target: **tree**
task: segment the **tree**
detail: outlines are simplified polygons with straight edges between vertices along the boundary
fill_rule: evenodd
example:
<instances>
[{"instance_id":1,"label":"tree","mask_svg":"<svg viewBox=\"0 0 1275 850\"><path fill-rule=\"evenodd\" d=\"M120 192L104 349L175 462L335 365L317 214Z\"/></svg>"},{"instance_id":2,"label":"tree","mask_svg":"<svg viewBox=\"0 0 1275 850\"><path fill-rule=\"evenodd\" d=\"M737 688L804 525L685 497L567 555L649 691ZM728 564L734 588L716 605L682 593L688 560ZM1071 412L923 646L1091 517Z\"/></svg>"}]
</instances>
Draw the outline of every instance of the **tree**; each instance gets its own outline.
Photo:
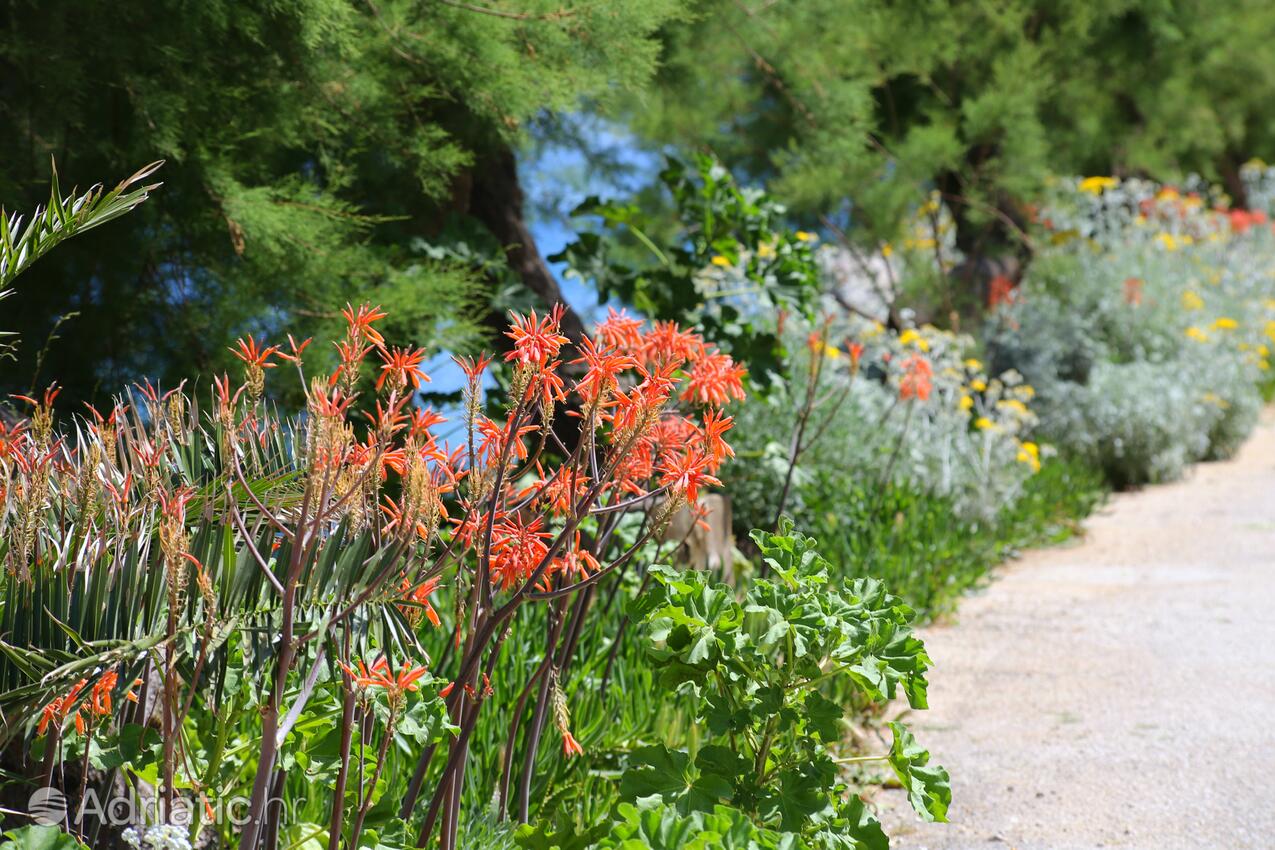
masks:
<instances>
[{"instance_id":1,"label":"tree","mask_svg":"<svg viewBox=\"0 0 1275 850\"><path fill-rule=\"evenodd\" d=\"M47 353L45 373L62 379L72 400L113 392L124 380L147 374L168 383L227 363L226 344L237 334L324 329L345 301L366 298L392 308L399 319L395 334L418 344L454 345L472 337L492 303L495 276L481 271L509 265L524 289L515 297L554 301L560 296L523 224L515 154L530 118L638 86L652 70L657 45L649 36L677 10L677 0L643 0L622 5L534 0L514 4L429 0L288 0L267 4L158 0L121 6L17 0L0 10L0 126L0 196L8 207L31 207L40 197L50 154L56 155L65 182L120 170L126 164L166 158L164 193L123 226L88 236L33 269L6 307L6 324L23 334L21 357L0 369L0 386L26 388L36 354L58 320L74 312Z\"/></svg>"},{"instance_id":2,"label":"tree","mask_svg":"<svg viewBox=\"0 0 1275 850\"><path fill-rule=\"evenodd\" d=\"M955 216L958 247L970 258L1024 249L1025 204L1038 195L1048 173L1145 173L1172 180L1194 170L1238 188L1234 174L1245 156L1267 155L1275 145L1268 105L1275 86L1275 11L1254 0L1219 6L1198 0L1170 4L1148 0L1095 4L1081 0L890 3L880 0L815 0L794 5L745 0L699 0L689 18L663 27L664 58L654 86L628 109L634 126L651 144L674 144L710 150L743 177L763 181L809 223L825 222L873 247L900 238L913 215L935 188Z\"/></svg>"}]
</instances>

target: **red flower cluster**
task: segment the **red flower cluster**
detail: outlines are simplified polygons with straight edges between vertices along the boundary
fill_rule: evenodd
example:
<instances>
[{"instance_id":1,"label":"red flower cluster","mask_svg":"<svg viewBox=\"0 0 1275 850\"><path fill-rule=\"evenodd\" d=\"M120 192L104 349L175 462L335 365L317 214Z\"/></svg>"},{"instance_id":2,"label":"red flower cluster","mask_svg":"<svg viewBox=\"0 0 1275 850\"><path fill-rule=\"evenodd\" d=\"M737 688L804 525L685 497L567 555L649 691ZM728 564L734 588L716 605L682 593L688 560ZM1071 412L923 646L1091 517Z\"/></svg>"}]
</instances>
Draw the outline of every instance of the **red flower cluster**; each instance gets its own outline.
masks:
<instances>
[{"instance_id":1,"label":"red flower cluster","mask_svg":"<svg viewBox=\"0 0 1275 850\"><path fill-rule=\"evenodd\" d=\"M1123 284L1123 292L1126 303L1132 306L1141 306L1143 298L1144 281L1136 277L1128 277Z\"/></svg>"},{"instance_id":2,"label":"red flower cluster","mask_svg":"<svg viewBox=\"0 0 1275 850\"><path fill-rule=\"evenodd\" d=\"M86 700L77 706L88 679L80 679L63 695L55 698L43 708L37 727L37 735L44 735L51 725L59 731L66 718L73 715L75 728L80 735L85 734L87 727L94 719L111 716L113 712L112 691L118 686L118 672L106 671L92 687ZM123 695L127 700L136 703L137 699L131 688ZM134 687L141 683L140 679L133 682Z\"/></svg>"},{"instance_id":3,"label":"red flower cluster","mask_svg":"<svg viewBox=\"0 0 1275 850\"><path fill-rule=\"evenodd\" d=\"M918 353L902 361L903 374L900 380L899 389L900 399L905 401L913 399L924 401L928 399L931 393L933 368L929 361Z\"/></svg>"},{"instance_id":4,"label":"red flower cluster","mask_svg":"<svg viewBox=\"0 0 1275 850\"><path fill-rule=\"evenodd\" d=\"M1253 227L1267 223L1267 216L1263 211L1257 210L1232 209L1226 212L1231 230L1238 235L1246 232Z\"/></svg>"},{"instance_id":5,"label":"red flower cluster","mask_svg":"<svg viewBox=\"0 0 1275 850\"><path fill-rule=\"evenodd\" d=\"M988 284L987 305L989 309L994 309L1000 305L1013 303L1015 295L1015 285L1011 279L1002 275L997 275L992 278Z\"/></svg>"}]
</instances>

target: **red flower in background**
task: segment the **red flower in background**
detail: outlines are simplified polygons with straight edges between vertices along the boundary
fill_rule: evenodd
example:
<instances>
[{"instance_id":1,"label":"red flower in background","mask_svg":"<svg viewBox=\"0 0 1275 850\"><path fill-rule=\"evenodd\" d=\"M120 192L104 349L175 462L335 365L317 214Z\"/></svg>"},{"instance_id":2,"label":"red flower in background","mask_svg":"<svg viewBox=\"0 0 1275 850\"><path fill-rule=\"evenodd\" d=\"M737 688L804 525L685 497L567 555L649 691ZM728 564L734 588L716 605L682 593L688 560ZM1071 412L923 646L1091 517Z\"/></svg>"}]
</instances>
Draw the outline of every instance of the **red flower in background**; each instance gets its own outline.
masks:
<instances>
[{"instance_id":1,"label":"red flower in background","mask_svg":"<svg viewBox=\"0 0 1275 850\"><path fill-rule=\"evenodd\" d=\"M903 374L899 386L900 400L906 400L917 399L923 401L929 398L931 391L932 367L928 360L919 355L914 355L902 361Z\"/></svg>"},{"instance_id":2,"label":"red flower in background","mask_svg":"<svg viewBox=\"0 0 1275 850\"><path fill-rule=\"evenodd\" d=\"M1123 284L1123 291L1125 302L1133 306L1138 306L1142 304L1144 283L1142 280L1136 277L1128 277Z\"/></svg>"},{"instance_id":3,"label":"red flower in background","mask_svg":"<svg viewBox=\"0 0 1275 850\"><path fill-rule=\"evenodd\" d=\"M1266 223L1267 218L1266 214L1260 210L1252 211L1241 209L1234 209L1226 212L1231 229L1236 235L1245 233L1252 227Z\"/></svg>"},{"instance_id":4,"label":"red flower in background","mask_svg":"<svg viewBox=\"0 0 1275 850\"><path fill-rule=\"evenodd\" d=\"M1000 305L1013 303L1015 294L1013 280L1003 275L997 275L989 281L987 299L988 307L993 309Z\"/></svg>"}]
</instances>

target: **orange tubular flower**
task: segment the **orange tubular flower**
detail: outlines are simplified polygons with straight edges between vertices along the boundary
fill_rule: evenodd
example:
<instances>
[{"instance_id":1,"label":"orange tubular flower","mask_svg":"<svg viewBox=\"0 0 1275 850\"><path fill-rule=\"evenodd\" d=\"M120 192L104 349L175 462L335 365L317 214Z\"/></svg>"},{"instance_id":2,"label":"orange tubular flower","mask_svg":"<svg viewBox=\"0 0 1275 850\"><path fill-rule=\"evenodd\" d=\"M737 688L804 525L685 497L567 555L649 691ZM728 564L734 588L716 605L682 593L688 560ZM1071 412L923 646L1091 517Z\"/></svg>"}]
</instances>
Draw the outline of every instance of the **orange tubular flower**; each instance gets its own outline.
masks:
<instances>
[{"instance_id":1,"label":"orange tubular flower","mask_svg":"<svg viewBox=\"0 0 1275 850\"><path fill-rule=\"evenodd\" d=\"M745 396L742 384L742 379L746 373L746 367L736 365L728 355L714 352L703 357L693 365L686 388L681 395L681 399L719 406L729 403L732 399L741 401Z\"/></svg>"},{"instance_id":2,"label":"orange tubular flower","mask_svg":"<svg viewBox=\"0 0 1275 850\"><path fill-rule=\"evenodd\" d=\"M913 399L924 401L928 399L931 392L932 367L928 360L919 355L913 355L902 362L904 373L899 385L900 399L905 401Z\"/></svg>"},{"instance_id":3,"label":"orange tubular flower","mask_svg":"<svg viewBox=\"0 0 1275 850\"><path fill-rule=\"evenodd\" d=\"M566 309L559 304L542 320L533 309L529 318L511 311L511 329L505 334L514 341L513 350L506 354L505 359L538 369L545 368L550 360L556 358L562 345L568 342L567 338L559 333L560 320Z\"/></svg>"},{"instance_id":4,"label":"orange tubular flower","mask_svg":"<svg viewBox=\"0 0 1275 850\"><path fill-rule=\"evenodd\" d=\"M492 361L492 358L484 353L477 358L458 356L453 357L453 361L460 367L465 374L468 381L473 383L479 380L481 376Z\"/></svg>"},{"instance_id":5,"label":"orange tubular flower","mask_svg":"<svg viewBox=\"0 0 1275 850\"><path fill-rule=\"evenodd\" d=\"M397 672L391 672L387 658L381 656L369 670L362 660L357 661L358 672L341 662L341 666L357 687L364 689L381 689L392 695L400 695L419 689L418 680L428 671L423 667L416 667L409 662L400 667Z\"/></svg>"},{"instance_id":6,"label":"orange tubular flower","mask_svg":"<svg viewBox=\"0 0 1275 850\"><path fill-rule=\"evenodd\" d=\"M84 687L88 681L84 679L80 679L62 696L53 698L42 710L41 718L37 726L37 735L44 735L51 724L60 730L61 725L69 714ZM86 728L81 710L77 710L75 714L75 725L77 732L83 734Z\"/></svg>"},{"instance_id":7,"label":"orange tubular flower","mask_svg":"<svg viewBox=\"0 0 1275 850\"><path fill-rule=\"evenodd\" d=\"M90 694L89 704L92 714L104 717L112 715L112 692L118 684L118 673L114 671L107 671L93 687ZM124 695L125 700L135 703L139 700L130 688ZM139 685L142 681L139 679L134 681L133 686Z\"/></svg>"},{"instance_id":8,"label":"orange tubular flower","mask_svg":"<svg viewBox=\"0 0 1275 850\"><path fill-rule=\"evenodd\" d=\"M410 437L417 437L428 436L433 426L447 422L446 418L436 413L430 406L423 409L415 409L411 416Z\"/></svg>"},{"instance_id":9,"label":"orange tubular flower","mask_svg":"<svg viewBox=\"0 0 1275 850\"><path fill-rule=\"evenodd\" d=\"M250 366L255 366L263 369L274 368L277 364L269 362L270 358L278 352L278 346L270 346L266 348L259 348L253 337L239 338L236 342L238 349L230 348L234 356Z\"/></svg>"},{"instance_id":10,"label":"orange tubular flower","mask_svg":"<svg viewBox=\"0 0 1275 850\"><path fill-rule=\"evenodd\" d=\"M585 376L577 383L575 390L587 403L599 398L606 398L618 387L618 376L626 370L636 368L639 364L635 358L616 349L598 349L592 340L587 337L580 342L579 350L582 356L571 363L576 364L584 363L588 366Z\"/></svg>"},{"instance_id":11,"label":"orange tubular flower","mask_svg":"<svg viewBox=\"0 0 1275 850\"><path fill-rule=\"evenodd\" d=\"M544 541L554 535L542 531L543 519L539 517L525 523L517 518L503 520L494 527L491 551L492 557L491 568L494 577L502 590L509 590L528 577L539 564L549 550Z\"/></svg>"},{"instance_id":12,"label":"orange tubular flower","mask_svg":"<svg viewBox=\"0 0 1275 850\"><path fill-rule=\"evenodd\" d=\"M291 354L278 351L277 356L284 360L298 364L300 364L303 351L312 342L312 338L307 338L298 344L292 334L288 334L288 339L291 350Z\"/></svg>"},{"instance_id":13,"label":"orange tubular flower","mask_svg":"<svg viewBox=\"0 0 1275 850\"><path fill-rule=\"evenodd\" d=\"M676 365L695 359L703 355L706 350L701 336L690 331L684 331L674 322L654 322L653 329L643 336L639 354L644 363L651 365L672 363Z\"/></svg>"},{"instance_id":14,"label":"orange tubular flower","mask_svg":"<svg viewBox=\"0 0 1275 850\"><path fill-rule=\"evenodd\" d=\"M580 544L581 533L576 531L574 544L562 557L554 559L549 572L556 574L560 573L572 581L584 579L601 569L601 565L592 553L582 548Z\"/></svg>"},{"instance_id":15,"label":"orange tubular flower","mask_svg":"<svg viewBox=\"0 0 1275 850\"><path fill-rule=\"evenodd\" d=\"M432 626L439 627L441 622L439 617L429 598L439 587L439 580L436 576L413 588L410 579L404 579L400 589L404 594L405 600L414 603L422 609Z\"/></svg>"},{"instance_id":16,"label":"orange tubular flower","mask_svg":"<svg viewBox=\"0 0 1275 850\"><path fill-rule=\"evenodd\" d=\"M724 433L733 427L733 417L727 417L715 410L709 410L703 418L703 437L704 447L710 461L709 468L714 473L727 458L732 458L736 455L733 449L723 438Z\"/></svg>"},{"instance_id":17,"label":"orange tubular flower","mask_svg":"<svg viewBox=\"0 0 1275 850\"><path fill-rule=\"evenodd\" d=\"M563 738L563 751L565 756L569 758L577 756L583 755L583 749L579 743L569 731L562 732Z\"/></svg>"},{"instance_id":18,"label":"orange tubular flower","mask_svg":"<svg viewBox=\"0 0 1275 850\"><path fill-rule=\"evenodd\" d=\"M538 507L547 508L553 516L565 516L572 513L589 488L590 480L586 474L578 471L567 471L564 467L547 476L537 460L536 467L539 479L521 491L520 498L535 494Z\"/></svg>"},{"instance_id":19,"label":"orange tubular flower","mask_svg":"<svg viewBox=\"0 0 1275 850\"><path fill-rule=\"evenodd\" d=\"M527 390L527 401L538 397L540 403L545 409L549 409L556 402L562 402L566 400L566 395L564 382L557 372L561 365L561 361L552 361L535 374Z\"/></svg>"},{"instance_id":20,"label":"orange tubular flower","mask_svg":"<svg viewBox=\"0 0 1275 850\"><path fill-rule=\"evenodd\" d=\"M430 379L420 367L425 358L425 350L394 347L388 351L381 349L380 356L383 362L381 374L376 383L376 388L379 392L387 378L393 377L395 387L404 388L409 382L414 389L419 389L422 382L429 383Z\"/></svg>"},{"instance_id":21,"label":"orange tubular flower","mask_svg":"<svg viewBox=\"0 0 1275 850\"><path fill-rule=\"evenodd\" d=\"M642 346L641 320L628 316L625 310L617 311L613 308L608 308L608 318L597 326L596 335L604 347L630 354L638 352Z\"/></svg>"},{"instance_id":22,"label":"orange tubular flower","mask_svg":"<svg viewBox=\"0 0 1275 850\"><path fill-rule=\"evenodd\" d=\"M675 457L670 457L661 466L662 474L660 484L669 486L672 492L684 494L690 504L697 504L699 488L704 485L715 485L720 486L721 482L707 471L711 460L698 450L692 450Z\"/></svg>"},{"instance_id":23,"label":"orange tubular flower","mask_svg":"<svg viewBox=\"0 0 1275 850\"><path fill-rule=\"evenodd\" d=\"M369 303L364 303L356 310L347 302L346 308L341 313L347 320L350 339L365 339L377 347L384 347L384 339L380 332L372 327L372 323L386 317L387 313L383 312L379 306L373 308Z\"/></svg>"},{"instance_id":24,"label":"orange tubular flower","mask_svg":"<svg viewBox=\"0 0 1275 850\"><path fill-rule=\"evenodd\" d=\"M488 463L495 463L502 453L507 436L506 431L508 426L502 427L489 418L484 417L476 423L480 438L477 454ZM511 448L515 457L519 460L527 459L528 451L523 439L527 435L539 430L538 425L527 425L519 427L517 435Z\"/></svg>"}]
</instances>

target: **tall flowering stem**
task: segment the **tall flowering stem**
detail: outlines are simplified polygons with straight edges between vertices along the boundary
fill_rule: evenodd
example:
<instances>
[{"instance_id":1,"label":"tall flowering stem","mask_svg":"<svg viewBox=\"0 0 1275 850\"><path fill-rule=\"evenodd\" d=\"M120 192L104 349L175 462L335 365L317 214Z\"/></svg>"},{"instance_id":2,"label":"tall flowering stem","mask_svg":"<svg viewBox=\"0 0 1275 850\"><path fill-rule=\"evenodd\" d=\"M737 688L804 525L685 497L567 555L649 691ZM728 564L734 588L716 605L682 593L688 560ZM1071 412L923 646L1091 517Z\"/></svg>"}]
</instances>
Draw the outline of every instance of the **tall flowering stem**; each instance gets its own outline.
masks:
<instances>
[{"instance_id":1,"label":"tall flowering stem","mask_svg":"<svg viewBox=\"0 0 1275 850\"><path fill-rule=\"evenodd\" d=\"M346 306L344 334L333 344L335 368L315 374L308 340L280 345L245 337L232 350L244 365L240 377L215 377L206 409L182 387L167 392L146 383L61 435L55 417L56 388L29 400L30 418L0 432L0 532L13 602L0 609L0 635L30 653L0 653L0 709L16 728L49 738L40 781L54 785L60 740L136 722L163 730L159 769L165 812L189 789L193 799L228 782L217 757L195 763L187 737L189 716L212 717L222 752L236 727L255 741L246 821L236 838L242 850L273 846L281 826L269 799L286 786L283 765L291 735L317 692L341 707L336 783L331 799L328 847L356 846L389 764L411 745L415 768L399 811L424 845L455 849L474 729L504 688L521 689L502 759L501 807L526 820L543 735L557 736L562 758L588 758L588 743L571 730L569 671L604 581L612 599L624 571L649 565L649 547L679 510L692 509L732 455L728 407L745 396L744 370L691 330L614 313L574 349L561 331L562 310L511 316L508 350L498 367L490 356L459 360L466 382L459 444L443 437L444 417L419 405L427 349L389 344L379 329L385 311L367 304ZM530 623L545 624L543 655L526 674L499 665L505 641ZM407 706L425 701L443 720L424 745L399 732ZM297 380L305 412L287 418L271 402L272 380ZM110 680L115 702L99 699L108 671L141 684L141 703L122 717L123 687ZM81 732L70 720L90 693L106 711ZM252 659L247 682L227 679L236 652ZM499 385L505 404L484 405L484 391ZM373 748L371 776L363 776L365 746ZM519 616L531 605L547 612L544 619ZM445 647L433 660L422 643Z\"/></svg>"}]
</instances>

